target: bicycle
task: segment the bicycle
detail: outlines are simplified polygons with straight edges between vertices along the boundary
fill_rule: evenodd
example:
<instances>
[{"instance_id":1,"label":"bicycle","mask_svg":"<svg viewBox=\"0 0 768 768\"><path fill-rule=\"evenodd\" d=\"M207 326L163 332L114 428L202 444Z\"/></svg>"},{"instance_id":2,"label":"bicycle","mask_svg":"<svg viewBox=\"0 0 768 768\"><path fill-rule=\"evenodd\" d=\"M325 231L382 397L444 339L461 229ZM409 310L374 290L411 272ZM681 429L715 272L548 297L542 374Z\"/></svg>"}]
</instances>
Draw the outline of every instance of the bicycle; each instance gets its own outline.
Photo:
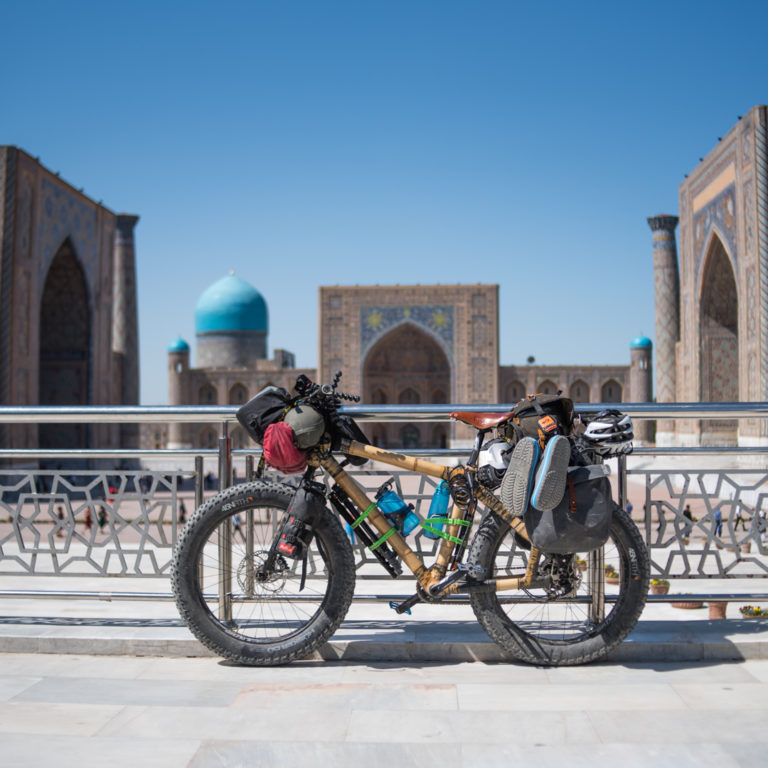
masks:
<instances>
[{"instance_id":1,"label":"bicycle","mask_svg":"<svg viewBox=\"0 0 768 768\"><path fill-rule=\"evenodd\" d=\"M628 514L615 505L606 544L589 552L544 553L531 544L525 522L502 503L477 463L487 436L508 424L512 414L451 413L451 417L477 430L467 463L449 466L370 445L350 418L339 415L340 401L360 399L337 391L340 371L331 385L319 386L300 376L294 403L306 403L323 415L325 427L318 443L306 451L306 468L297 487L261 477L221 491L198 508L186 523L175 546L171 574L178 611L193 634L215 654L245 665L279 665L309 656L332 636L349 610L355 587L355 565L352 546L341 522L346 522L392 577L400 576L403 564L417 580L414 595L393 608L403 614L419 602L438 603L449 595L467 595L479 624L508 657L536 665L576 665L601 659L623 641L641 616L649 586L649 557L640 533ZM381 499L373 500L344 468L351 461L374 461L447 482L454 507L439 524L437 554L429 567L411 548L402 525L383 512ZM244 540L234 540L233 516L244 519ZM478 505L487 509L472 536ZM318 472L327 479L330 488L314 480Z\"/></svg>"}]
</instances>

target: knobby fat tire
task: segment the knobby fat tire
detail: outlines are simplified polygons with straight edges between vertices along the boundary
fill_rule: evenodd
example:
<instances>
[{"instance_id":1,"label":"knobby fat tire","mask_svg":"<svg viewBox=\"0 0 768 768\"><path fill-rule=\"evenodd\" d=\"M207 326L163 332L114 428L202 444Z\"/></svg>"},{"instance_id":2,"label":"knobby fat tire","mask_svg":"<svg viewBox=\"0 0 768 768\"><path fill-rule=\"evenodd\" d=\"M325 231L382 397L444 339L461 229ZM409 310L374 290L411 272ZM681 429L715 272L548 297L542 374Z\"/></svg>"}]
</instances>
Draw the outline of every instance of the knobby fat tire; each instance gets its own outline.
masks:
<instances>
[{"instance_id":1,"label":"knobby fat tire","mask_svg":"<svg viewBox=\"0 0 768 768\"><path fill-rule=\"evenodd\" d=\"M541 614L536 620L550 618L546 612L557 609L558 601L544 602L526 608L518 608L517 622L510 618L498 598L500 593L475 593L470 596L472 606L478 620L492 640L505 651L521 661L537 665L556 666L576 665L597 661L618 646L635 626L645 605L650 575L649 557L641 535L636 526L624 510L616 510L606 548L613 546L620 562L620 579L618 600L615 604L606 602L606 614L603 622L567 639L552 639L535 634L536 624L533 614L537 610ZM493 575L496 556L503 542L505 550L514 546L513 533L508 525L493 515L488 515L478 530L471 547L468 560L470 564L481 567L486 574Z\"/></svg>"},{"instance_id":2,"label":"knobby fat tire","mask_svg":"<svg viewBox=\"0 0 768 768\"><path fill-rule=\"evenodd\" d=\"M317 609L302 626L286 635L267 641L247 637L219 620L203 598L198 580L198 561L207 541L216 535L221 523L237 514L245 521L248 510L275 509L282 514L287 508L296 489L276 482L256 481L226 489L198 508L181 532L174 551L171 573L171 582L181 617L201 643L218 655L244 665L276 665L307 657L329 639L346 615L354 593L355 569L351 545L336 517L327 508L315 526L314 555L324 561L327 577L327 586Z\"/></svg>"}]
</instances>

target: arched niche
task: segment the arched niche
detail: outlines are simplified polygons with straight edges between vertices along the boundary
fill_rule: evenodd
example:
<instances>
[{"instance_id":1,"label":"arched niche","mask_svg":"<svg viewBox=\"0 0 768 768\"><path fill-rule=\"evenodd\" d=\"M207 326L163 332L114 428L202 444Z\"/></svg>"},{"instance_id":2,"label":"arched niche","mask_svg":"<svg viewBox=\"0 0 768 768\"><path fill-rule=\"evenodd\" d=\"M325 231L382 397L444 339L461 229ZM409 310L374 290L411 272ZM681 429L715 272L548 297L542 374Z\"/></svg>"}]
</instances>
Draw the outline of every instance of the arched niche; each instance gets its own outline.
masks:
<instances>
[{"instance_id":1,"label":"arched niche","mask_svg":"<svg viewBox=\"0 0 768 768\"><path fill-rule=\"evenodd\" d=\"M620 383L614 379L609 379L602 384L601 389L601 402L606 403L615 403L622 402L623 398L623 389Z\"/></svg>"},{"instance_id":2,"label":"arched niche","mask_svg":"<svg viewBox=\"0 0 768 768\"><path fill-rule=\"evenodd\" d=\"M53 258L45 279L40 306L39 375L39 404L44 405L85 405L91 402L91 388L92 344L90 299L84 271L70 241L66 240ZM39 448L84 448L89 446L87 425L73 424L44 424L39 427Z\"/></svg>"},{"instance_id":3,"label":"arched niche","mask_svg":"<svg viewBox=\"0 0 768 768\"><path fill-rule=\"evenodd\" d=\"M516 379L506 384L504 392L504 403L516 403L525 397L526 393L526 387L521 381Z\"/></svg>"},{"instance_id":4,"label":"arched niche","mask_svg":"<svg viewBox=\"0 0 768 768\"><path fill-rule=\"evenodd\" d=\"M248 399L248 390L242 383L236 383L230 388L228 400L230 405L240 405L246 403Z\"/></svg>"},{"instance_id":5,"label":"arched niche","mask_svg":"<svg viewBox=\"0 0 768 768\"><path fill-rule=\"evenodd\" d=\"M557 385L550 379L545 379L538 384L537 389L537 393L541 394L552 395L557 393L558 389Z\"/></svg>"},{"instance_id":6,"label":"arched niche","mask_svg":"<svg viewBox=\"0 0 768 768\"><path fill-rule=\"evenodd\" d=\"M738 292L731 261L720 239L714 235L710 244L702 273L699 322L700 332L700 363L699 376L701 400L707 402L739 402L738 301ZM712 420L702 422L702 444L735 442L738 426L736 420Z\"/></svg>"},{"instance_id":7,"label":"arched niche","mask_svg":"<svg viewBox=\"0 0 768 768\"><path fill-rule=\"evenodd\" d=\"M372 346L365 358L363 366L363 392L365 401L371 403L403 403L407 404L432 403L436 397L446 403L452 390L450 362L443 348L430 334L413 324L405 323L392 329ZM412 431L403 432L402 426L382 424L376 430L375 438L382 447L395 448L406 448L405 441L412 445L415 436ZM438 447L431 444L433 435L422 434L417 430L420 447Z\"/></svg>"},{"instance_id":8,"label":"arched niche","mask_svg":"<svg viewBox=\"0 0 768 768\"><path fill-rule=\"evenodd\" d=\"M218 405L218 394L216 388L210 383L205 383L198 389L198 404L203 405Z\"/></svg>"},{"instance_id":9,"label":"arched niche","mask_svg":"<svg viewBox=\"0 0 768 768\"><path fill-rule=\"evenodd\" d=\"M581 379L577 379L571 383L569 390L569 397L575 402L589 402L590 398L590 389L588 383Z\"/></svg>"}]
</instances>

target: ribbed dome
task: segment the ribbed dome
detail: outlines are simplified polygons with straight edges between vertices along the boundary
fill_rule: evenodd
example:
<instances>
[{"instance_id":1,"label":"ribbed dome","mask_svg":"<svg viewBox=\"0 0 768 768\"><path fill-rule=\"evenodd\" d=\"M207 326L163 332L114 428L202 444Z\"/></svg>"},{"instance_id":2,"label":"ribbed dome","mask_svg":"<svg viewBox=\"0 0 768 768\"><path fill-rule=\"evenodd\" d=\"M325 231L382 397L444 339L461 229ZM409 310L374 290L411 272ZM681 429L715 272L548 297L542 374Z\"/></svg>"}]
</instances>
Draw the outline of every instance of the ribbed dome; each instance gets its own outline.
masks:
<instances>
[{"instance_id":1,"label":"ribbed dome","mask_svg":"<svg viewBox=\"0 0 768 768\"><path fill-rule=\"evenodd\" d=\"M181 352L189 352L190 348L188 344L185 340L180 337L178 337L169 344L168 349L168 353Z\"/></svg>"},{"instance_id":2,"label":"ribbed dome","mask_svg":"<svg viewBox=\"0 0 768 768\"><path fill-rule=\"evenodd\" d=\"M630 343L630 348L648 348L652 347L652 343L650 339L643 335L641 335L634 338Z\"/></svg>"},{"instance_id":3,"label":"ribbed dome","mask_svg":"<svg viewBox=\"0 0 768 768\"><path fill-rule=\"evenodd\" d=\"M197 304L195 312L196 334L214 332L241 331L268 331L268 316L266 303L260 293L252 285L231 273L213 284L203 292Z\"/></svg>"}]
</instances>

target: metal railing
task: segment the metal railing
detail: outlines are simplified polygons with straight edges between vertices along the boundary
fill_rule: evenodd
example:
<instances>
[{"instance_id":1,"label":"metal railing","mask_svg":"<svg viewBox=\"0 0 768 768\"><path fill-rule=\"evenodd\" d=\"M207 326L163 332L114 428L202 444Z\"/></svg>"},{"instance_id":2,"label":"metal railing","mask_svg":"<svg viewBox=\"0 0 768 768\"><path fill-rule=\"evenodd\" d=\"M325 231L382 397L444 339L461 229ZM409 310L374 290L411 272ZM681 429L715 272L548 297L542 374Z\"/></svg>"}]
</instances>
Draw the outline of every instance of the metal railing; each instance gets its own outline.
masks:
<instances>
[{"instance_id":1,"label":"metal railing","mask_svg":"<svg viewBox=\"0 0 768 768\"><path fill-rule=\"evenodd\" d=\"M242 466L240 478L249 477L259 449L231 450L228 427L236 421L236 406L183 407L175 406L134 406L42 407L0 407L0 423L215 423L221 427L218 449L74 449L60 450L0 448L0 459L8 465L0 470L0 576L167 578L173 544L183 519L211 493L238 480L232 471ZM639 447L629 459L618 459L613 477L620 504L640 498L643 508L632 510L652 554L653 577L671 579L768 579L768 548L763 500L768 494L767 446L749 447ZM620 404L634 419L768 419L768 403L687 403L679 404ZM348 405L342 410L361 422L449 421L449 411L496 412L510 410L512 405L461 405L384 406ZM382 467L351 470L364 489L374 490L386 479L394 476L399 493L425 518L436 480ZM183 470L42 469L14 467L13 462L33 463L41 459L87 462L139 460L190 464ZM169 594L131 591L35 590L0 590L0 597L44 597L120 599L172 599ZM689 599L767 601L768 589L743 593L697 593ZM367 566L376 562L361 545L356 547L359 579L378 579ZM408 451L448 462L467 456L467 449ZM419 534L413 536L413 549L428 560L437 544ZM596 412L602 404L576 405L577 413ZM392 595L357 595L356 600L392 599ZM686 507L691 507L693 520L688 517ZM670 600L662 595L651 600Z\"/></svg>"}]
</instances>

